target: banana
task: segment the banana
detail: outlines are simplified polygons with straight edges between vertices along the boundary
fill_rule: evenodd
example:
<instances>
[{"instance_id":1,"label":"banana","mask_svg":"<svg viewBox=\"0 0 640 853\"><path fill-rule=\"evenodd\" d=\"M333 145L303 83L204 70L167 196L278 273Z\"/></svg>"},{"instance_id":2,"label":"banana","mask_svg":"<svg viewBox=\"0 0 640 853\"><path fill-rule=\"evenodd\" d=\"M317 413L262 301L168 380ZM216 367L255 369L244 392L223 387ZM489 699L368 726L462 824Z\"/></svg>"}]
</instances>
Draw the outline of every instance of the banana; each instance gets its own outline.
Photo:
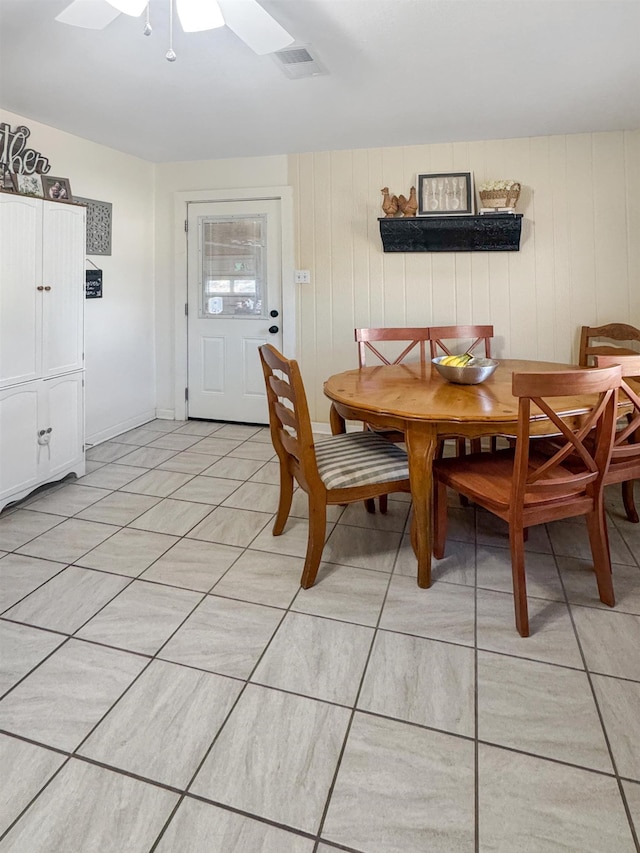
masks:
<instances>
[{"instance_id":1,"label":"banana","mask_svg":"<svg viewBox=\"0 0 640 853\"><path fill-rule=\"evenodd\" d=\"M462 367L466 365L472 358L472 357L469 353L465 353L461 355L450 355L445 357L440 363L444 365Z\"/></svg>"}]
</instances>

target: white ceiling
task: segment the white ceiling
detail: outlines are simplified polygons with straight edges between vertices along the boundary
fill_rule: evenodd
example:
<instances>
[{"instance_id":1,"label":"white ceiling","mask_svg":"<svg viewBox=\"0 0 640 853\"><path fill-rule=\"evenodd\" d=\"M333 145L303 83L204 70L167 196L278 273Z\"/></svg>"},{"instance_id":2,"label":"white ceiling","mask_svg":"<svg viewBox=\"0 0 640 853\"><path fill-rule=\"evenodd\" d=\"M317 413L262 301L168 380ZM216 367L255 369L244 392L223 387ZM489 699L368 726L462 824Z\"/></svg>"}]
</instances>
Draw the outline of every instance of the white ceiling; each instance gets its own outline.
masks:
<instances>
[{"instance_id":1,"label":"white ceiling","mask_svg":"<svg viewBox=\"0 0 640 853\"><path fill-rule=\"evenodd\" d=\"M262 5L329 70L328 76L289 81L271 56L257 56L227 28L185 35L176 24L174 39L177 62L167 62L169 0L151 0L153 36L142 36L143 20L121 15L101 32L60 24L53 19L71 0L0 0L0 107L153 162L220 158L640 128L640 0L261 0Z\"/></svg>"}]
</instances>

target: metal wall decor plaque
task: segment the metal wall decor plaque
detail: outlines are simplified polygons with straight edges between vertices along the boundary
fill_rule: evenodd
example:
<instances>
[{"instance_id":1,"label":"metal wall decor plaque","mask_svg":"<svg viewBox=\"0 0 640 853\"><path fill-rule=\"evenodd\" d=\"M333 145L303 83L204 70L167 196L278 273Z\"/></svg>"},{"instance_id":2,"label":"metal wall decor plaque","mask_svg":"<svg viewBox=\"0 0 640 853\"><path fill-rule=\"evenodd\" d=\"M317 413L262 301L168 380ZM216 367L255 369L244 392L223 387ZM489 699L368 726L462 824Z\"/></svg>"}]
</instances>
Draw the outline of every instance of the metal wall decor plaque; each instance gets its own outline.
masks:
<instances>
[{"instance_id":1,"label":"metal wall decor plaque","mask_svg":"<svg viewBox=\"0 0 640 853\"><path fill-rule=\"evenodd\" d=\"M74 196L75 202L85 205L87 209L86 230L86 253L92 255L111 255L112 213L112 203Z\"/></svg>"},{"instance_id":2,"label":"metal wall decor plaque","mask_svg":"<svg viewBox=\"0 0 640 853\"><path fill-rule=\"evenodd\" d=\"M102 298L102 280L103 272L101 269L85 270L85 298L87 299Z\"/></svg>"}]
</instances>

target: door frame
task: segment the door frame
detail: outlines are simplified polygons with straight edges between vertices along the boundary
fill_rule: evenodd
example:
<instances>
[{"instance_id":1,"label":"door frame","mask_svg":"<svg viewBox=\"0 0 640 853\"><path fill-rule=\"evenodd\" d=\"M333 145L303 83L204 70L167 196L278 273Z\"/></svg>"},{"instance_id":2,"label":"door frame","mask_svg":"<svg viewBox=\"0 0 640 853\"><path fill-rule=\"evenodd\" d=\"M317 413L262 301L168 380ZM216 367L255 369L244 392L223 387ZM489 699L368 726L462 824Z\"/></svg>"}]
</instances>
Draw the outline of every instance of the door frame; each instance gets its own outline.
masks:
<instances>
[{"instance_id":1,"label":"door frame","mask_svg":"<svg viewBox=\"0 0 640 853\"><path fill-rule=\"evenodd\" d=\"M188 382L188 353L187 320L185 309L188 299L187 235L185 225L188 215L188 204L216 202L280 200L282 252L281 262L282 272L282 308L281 312L283 349L288 358L296 358L296 340L297 316L296 293L294 282L294 237L293 188L289 186L243 188L217 190L174 192L174 319L174 418L183 421L187 415L187 407L184 392Z\"/></svg>"}]
</instances>

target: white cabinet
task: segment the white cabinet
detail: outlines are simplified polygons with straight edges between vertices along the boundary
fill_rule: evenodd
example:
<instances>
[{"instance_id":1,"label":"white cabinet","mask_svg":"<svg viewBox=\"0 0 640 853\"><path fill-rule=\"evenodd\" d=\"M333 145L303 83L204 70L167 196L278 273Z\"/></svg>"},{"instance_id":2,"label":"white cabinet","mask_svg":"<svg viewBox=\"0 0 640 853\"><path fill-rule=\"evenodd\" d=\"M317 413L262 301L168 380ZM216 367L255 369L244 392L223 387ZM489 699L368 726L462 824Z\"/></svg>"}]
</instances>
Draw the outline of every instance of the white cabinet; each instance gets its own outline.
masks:
<instances>
[{"instance_id":1,"label":"white cabinet","mask_svg":"<svg viewBox=\"0 0 640 853\"><path fill-rule=\"evenodd\" d=\"M85 208L13 194L0 194L0 507L25 496L38 485L72 473L84 474L84 408L83 333Z\"/></svg>"},{"instance_id":2,"label":"white cabinet","mask_svg":"<svg viewBox=\"0 0 640 853\"><path fill-rule=\"evenodd\" d=\"M0 195L0 387L83 369L83 300L85 221L85 209L79 206L67 205L14 194Z\"/></svg>"}]
</instances>

